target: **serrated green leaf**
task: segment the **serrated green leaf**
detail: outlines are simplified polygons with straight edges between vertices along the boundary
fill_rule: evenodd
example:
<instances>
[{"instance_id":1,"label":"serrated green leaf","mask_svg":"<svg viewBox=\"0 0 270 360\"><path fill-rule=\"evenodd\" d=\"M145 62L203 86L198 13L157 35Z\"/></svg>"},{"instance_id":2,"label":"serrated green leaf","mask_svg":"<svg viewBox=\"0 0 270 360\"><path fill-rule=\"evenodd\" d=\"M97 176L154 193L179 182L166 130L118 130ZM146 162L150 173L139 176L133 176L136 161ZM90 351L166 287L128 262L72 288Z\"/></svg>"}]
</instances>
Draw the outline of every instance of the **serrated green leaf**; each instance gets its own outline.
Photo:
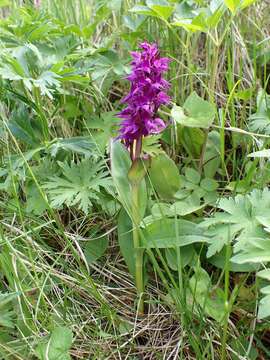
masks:
<instances>
[{"instance_id":1,"label":"serrated green leaf","mask_svg":"<svg viewBox=\"0 0 270 360\"><path fill-rule=\"evenodd\" d=\"M264 89L260 89L258 92L257 99L257 109L256 113L252 114L249 119L250 120L249 124L250 130L256 132L266 134L270 134L270 97Z\"/></svg>"},{"instance_id":2,"label":"serrated green leaf","mask_svg":"<svg viewBox=\"0 0 270 360\"><path fill-rule=\"evenodd\" d=\"M247 272L253 272L257 271L260 267L260 264L254 263L247 263L241 264L233 262L230 258L230 260L228 264L226 262L226 249L224 246L220 252L220 248L218 254L217 251L212 251L216 254L213 256L209 254L208 258L208 262L218 268L222 270L227 266L228 266L228 270L231 272L238 272L242 273ZM216 242L218 242L218 239L216 239Z\"/></svg>"},{"instance_id":3,"label":"serrated green leaf","mask_svg":"<svg viewBox=\"0 0 270 360\"><path fill-rule=\"evenodd\" d=\"M241 252L233 256L231 260L236 263L242 264L247 263L265 263L270 262L270 242L268 238L257 238L253 237L255 238L249 238L246 244L245 248L242 249Z\"/></svg>"},{"instance_id":4,"label":"serrated green leaf","mask_svg":"<svg viewBox=\"0 0 270 360\"><path fill-rule=\"evenodd\" d=\"M213 217L206 219L199 226L204 227L208 230L204 234L212 238L215 248L219 250L229 241L235 240L234 249L235 257L231 258L233 262L245 263L246 262L256 263L262 261L266 261L267 255L266 251L269 246L266 241L263 241L264 237L268 240L268 235L260 219L266 216L268 210L270 214L270 190L266 188L263 190L254 189L250 194L244 195L238 195L234 198L223 198L218 202L218 206L221 212L217 212ZM215 252L211 252L211 256Z\"/></svg>"},{"instance_id":5,"label":"serrated green leaf","mask_svg":"<svg viewBox=\"0 0 270 360\"><path fill-rule=\"evenodd\" d=\"M151 157L154 157L165 152L163 150L161 147L161 145L159 142L161 135L159 134L160 135L155 135L144 137L142 141L142 152L147 154Z\"/></svg>"},{"instance_id":6,"label":"serrated green leaf","mask_svg":"<svg viewBox=\"0 0 270 360\"><path fill-rule=\"evenodd\" d=\"M102 188L108 191L112 185L111 180L108 176L108 172L105 168L105 165L103 161L95 162L93 160L87 159L76 164L72 162L70 166L66 163L58 163L62 170L62 176L56 176L50 177L43 187L47 190L51 205L54 208L59 208L63 205L69 206L73 206L77 205L85 214L88 214L94 202L99 202L99 193Z\"/></svg>"}]
</instances>

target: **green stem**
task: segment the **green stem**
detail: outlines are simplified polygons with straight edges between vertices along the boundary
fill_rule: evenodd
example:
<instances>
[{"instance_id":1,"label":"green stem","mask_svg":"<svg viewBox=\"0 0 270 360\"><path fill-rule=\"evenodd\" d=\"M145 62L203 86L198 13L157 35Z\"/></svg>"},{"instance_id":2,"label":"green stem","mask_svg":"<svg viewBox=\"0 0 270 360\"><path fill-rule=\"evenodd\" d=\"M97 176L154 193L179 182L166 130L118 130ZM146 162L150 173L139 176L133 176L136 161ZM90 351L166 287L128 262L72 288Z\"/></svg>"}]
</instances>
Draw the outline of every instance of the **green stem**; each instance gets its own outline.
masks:
<instances>
[{"instance_id":1,"label":"green stem","mask_svg":"<svg viewBox=\"0 0 270 360\"><path fill-rule=\"evenodd\" d=\"M214 48L214 53L211 65L212 71L212 75L210 79L209 88L210 91L209 96L211 103L215 104L215 96L216 80L218 69L219 46L216 45ZM208 138L209 133L209 129L207 129L204 134L204 142L202 148L198 169L200 174L202 174L203 167L204 163L204 160L206 149ZM210 74L210 70L209 68L209 72Z\"/></svg>"},{"instance_id":2,"label":"green stem","mask_svg":"<svg viewBox=\"0 0 270 360\"><path fill-rule=\"evenodd\" d=\"M229 280L230 272L230 263L229 263L231 255L231 245L229 241L226 247L226 257L225 261L226 261L224 278L224 303L225 315L223 327L223 331L221 345L221 360L226 360L226 347L228 332L228 325L230 312L229 295L229 286L230 278ZM228 240L230 237L230 230L228 234Z\"/></svg>"},{"instance_id":3,"label":"green stem","mask_svg":"<svg viewBox=\"0 0 270 360\"><path fill-rule=\"evenodd\" d=\"M36 106L38 110L38 115L40 116L42 129L44 140L47 141L49 140L49 128L47 119L43 112L42 106L41 103L41 99L39 90L36 88L34 88L34 97Z\"/></svg>"},{"instance_id":4,"label":"green stem","mask_svg":"<svg viewBox=\"0 0 270 360\"><path fill-rule=\"evenodd\" d=\"M214 53L211 65L212 73L212 75L210 79L210 100L214 105L215 101L215 94L217 75L218 71L218 67L219 61L218 63L219 57L219 51L220 47L218 46L217 45L214 49Z\"/></svg>"},{"instance_id":5,"label":"green stem","mask_svg":"<svg viewBox=\"0 0 270 360\"><path fill-rule=\"evenodd\" d=\"M202 172L204 163L204 159L206 151L207 144L209 132L209 129L207 129L206 131L205 129L204 136L204 143L203 143L200 157L198 169L201 176L202 174Z\"/></svg>"},{"instance_id":6,"label":"green stem","mask_svg":"<svg viewBox=\"0 0 270 360\"><path fill-rule=\"evenodd\" d=\"M132 184L132 211L133 233L133 242L135 250L135 282L139 299L138 309L139 313L143 314L144 310L144 305L143 294L144 290L143 269L143 250L140 246L139 224L140 220L139 209L139 188L138 184Z\"/></svg>"}]
</instances>

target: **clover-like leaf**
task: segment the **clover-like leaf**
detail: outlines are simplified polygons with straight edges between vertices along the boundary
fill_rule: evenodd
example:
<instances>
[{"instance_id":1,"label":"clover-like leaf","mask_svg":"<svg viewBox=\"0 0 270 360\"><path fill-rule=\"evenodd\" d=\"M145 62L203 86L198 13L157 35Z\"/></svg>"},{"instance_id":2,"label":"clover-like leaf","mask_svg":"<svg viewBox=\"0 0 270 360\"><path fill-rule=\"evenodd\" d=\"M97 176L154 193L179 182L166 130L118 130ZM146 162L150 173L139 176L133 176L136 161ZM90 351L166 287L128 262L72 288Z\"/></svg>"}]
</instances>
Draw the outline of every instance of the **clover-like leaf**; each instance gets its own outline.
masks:
<instances>
[{"instance_id":1,"label":"clover-like leaf","mask_svg":"<svg viewBox=\"0 0 270 360\"><path fill-rule=\"evenodd\" d=\"M171 111L171 115L176 122L181 125L190 127L209 128L212 124L214 120L216 111L215 106L207 101L198 96L196 92L193 92L186 100L183 107L178 106L174 105Z\"/></svg>"}]
</instances>

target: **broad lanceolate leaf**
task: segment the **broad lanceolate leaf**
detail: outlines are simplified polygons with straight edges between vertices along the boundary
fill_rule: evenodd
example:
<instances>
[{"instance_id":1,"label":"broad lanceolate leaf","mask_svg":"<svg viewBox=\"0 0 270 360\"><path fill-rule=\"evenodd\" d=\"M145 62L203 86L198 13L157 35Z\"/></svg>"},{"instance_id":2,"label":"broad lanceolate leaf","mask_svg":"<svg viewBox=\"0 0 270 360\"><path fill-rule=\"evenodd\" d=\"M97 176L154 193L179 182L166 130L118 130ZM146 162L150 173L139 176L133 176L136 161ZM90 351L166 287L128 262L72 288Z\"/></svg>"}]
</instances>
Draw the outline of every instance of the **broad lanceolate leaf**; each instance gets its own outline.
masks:
<instances>
[{"instance_id":1,"label":"broad lanceolate leaf","mask_svg":"<svg viewBox=\"0 0 270 360\"><path fill-rule=\"evenodd\" d=\"M200 242L207 242L208 238L204 237L201 230L195 223L188 221L180 219L170 219L162 218L164 219L159 219L145 226L142 230L142 248L169 248L177 246L185 246L193 243Z\"/></svg>"},{"instance_id":2,"label":"broad lanceolate leaf","mask_svg":"<svg viewBox=\"0 0 270 360\"><path fill-rule=\"evenodd\" d=\"M242 0L240 6L241 9L245 9L245 8L250 6L258 0Z\"/></svg>"},{"instance_id":3,"label":"broad lanceolate leaf","mask_svg":"<svg viewBox=\"0 0 270 360\"><path fill-rule=\"evenodd\" d=\"M217 190L218 186L218 184L214 179L208 178L204 178L201 182L200 186L205 190L210 192L213 191Z\"/></svg>"},{"instance_id":4,"label":"broad lanceolate leaf","mask_svg":"<svg viewBox=\"0 0 270 360\"><path fill-rule=\"evenodd\" d=\"M246 8L247 7L248 7L254 3L255 3L256 0L224 0L224 2L229 9L233 14L235 14L237 10L241 9L241 10Z\"/></svg>"},{"instance_id":5,"label":"broad lanceolate leaf","mask_svg":"<svg viewBox=\"0 0 270 360\"><path fill-rule=\"evenodd\" d=\"M189 246L185 246L181 247L180 252L180 260L177 254L177 250L174 248L166 248L165 250L165 254L167 262L169 266L172 270L176 271L178 270L180 265L184 268L187 265L191 263L191 261L195 259L197 254L195 250L194 249L193 245L187 245Z\"/></svg>"},{"instance_id":6,"label":"broad lanceolate leaf","mask_svg":"<svg viewBox=\"0 0 270 360\"><path fill-rule=\"evenodd\" d=\"M122 209L119 214L118 219L117 229L118 233L118 241L120 248L121 253L128 267L130 274L134 275L135 277L135 254L133 242L132 229L132 223L130 218L124 209Z\"/></svg>"},{"instance_id":7,"label":"broad lanceolate leaf","mask_svg":"<svg viewBox=\"0 0 270 360\"><path fill-rule=\"evenodd\" d=\"M119 195L120 201L127 212L131 217L132 211L131 183L128 178L128 174L132 165L130 157L128 152L124 146L118 141L113 141L111 145L111 171L114 184ZM139 191L139 211L142 218L145 212L147 199L146 185L144 179L140 182Z\"/></svg>"},{"instance_id":8,"label":"broad lanceolate leaf","mask_svg":"<svg viewBox=\"0 0 270 360\"><path fill-rule=\"evenodd\" d=\"M180 201L178 201L172 204L170 209L172 213L177 214L175 215L185 216L192 213L196 212L206 206L206 204L201 204L199 198L195 198L191 196L190 195L187 199Z\"/></svg>"},{"instance_id":9,"label":"broad lanceolate leaf","mask_svg":"<svg viewBox=\"0 0 270 360\"><path fill-rule=\"evenodd\" d=\"M191 5L186 2L182 2L176 6L176 9L173 20L172 25L176 26L180 26L189 32L195 32L197 31L206 32L210 29L216 27L226 9L224 5L221 1L211 1L207 9L202 7L200 8L195 8L193 4Z\"/></svg>"},{"instance_id":10,"label":"broad lanceolate leaf","mask_svg":"<svg viewBox=\"0 0 270 360\"><path fill-rule=\"evenodd\" d=\"M241 0L224 0L224 1L226 5L232 13L235 13L239 6L241 2Z\"/></svg>"},{"instance_id":11,"label":"broad lanceolate leaf","mask_svg":"<svg viewBox=\"0 0 270 360\"><path fill-rule=\"evenodd\" d=\"M154 12L147 6L141 5L136 5L129 10L130 12L142 15L153 16L155 16Z\"/></svg>"},{"instance_id":12,"label":"broad lanceolate leaf","mask_svg":"<svg viewBox=\"0 0 270 360\"><path fill-rule=\"evenodd\" d=\"M166 20L172 15L174 8L170 3L164 0L147 0L146 3L148 7L152 10L155 15L161 18Z\"/></svg>"},{"instance_id":13,"label":"broad lanceolate leaf","mask_svg":"<svg viewBox=\"0 0 270 360\"><path fill-rule=\"evenodd\" d=\"M48 146L48 148L54 158L57 155L60 150L70 151L75 153L82 154L88 157L93 156L95 149L96 151L96 146L92 140L88 137L74 137L70 138L58 138L54 140L52 144Z\"/></svg>"},{"instance_id":14,"label":"broad lanceolate leaf","mask_svg":"<svg viewBox=\"0 0 270 360\"><path fill-rule=\"evenodd\" d=\"M199 172L192 168L188 168L188 166L185 170L185 176L188 181L196 185L198 185L200 182L201 177L199 173Z\"/></svg>"},{"instance_id":15,"label":"broad lanceolate leaf","mask_svg":"<svg viewBox=\"0 0 270 360\"><path fill-rule=\"evenodd\" d=\"M270 316L270 294L261 299L259 303L258 318L260 319L264 319Z\"/></svg>"},{"instance_id":16,"label":"broad lanceolate leaf","mask_svg":"<svg viewBox=\"0 0 270 360\"><path fill-rule=\"evenodd\" d=\"M168 199L173 198L174 194L179 190L180 184L180 176L179 171L175 163L165 154L161 154L156 157L152 159L151 165L149 171L150 179L153 186L156 191L160 197L164 199Z\"/></svg>"},{"instance_id":17,"label":"broad lanceolate leaf","mask_svg":"<svg viewBox=\"0 0 270 360\"><path fill-rule=\"evenodd\" d=\"M48 360L46 359L55 360L70 360L71 358L69 354L69 350L72 344L72 331L65 327L56 327L52 332L49 340L39 344L36 349L36 353L37 357L41 360Z\"/></svg>"},{"instance_id":18,"label":"broad lanceolate leaf","mask_svg":"<svg viewBox=\"0 0 270 360\"><path fill-rule=\"evenodd\" d=\"M42 131L39 122L37 118L33 118L30 113L26 106L19 106L18 108L13 110L8 123L7 124L10 130L14 136L18 139L22 141L28 146L30 145L33 148L39 146L43 140L41 135Z\"/></svg>"},{"instance_id":19,"label":"broad lanceolate leaf","mask_svg":"<svg viewBox=\"0 0 270 360\"><path fill-rule=\"evenodd\" d=\"M128 173L128 178L131 184L139 185L144 178L147 172L147 168L148 168L150 163L150 159L140 159L140 158L134 160Z\"/></svg>"},{"instance_id":20,"label":"broad lanceolate leaf","mask_svg":"<svg viewBox=\"0 0 270 360\"><path fill-rule=\"evenodd\" d=\"M258 151L252 153L248 155L248 157L257 158L270 158L270 149L266 149Z\"/></svg>"},{"instance_id":21,"label":"broad lanceolate leaf","mask_svg":"<svg viewBox=\"0 0 270 360\"><path fill-rule=\"evenodd\" d=\"M208 137L206 145L206 150L204 156L204 165L203 167L205 176L209 178L213 178L215 175L219 167L221 162L220 155L220 133L214 130L213 130L208 133Z\"/></svg>"},{"instance_id":22,"label":"broad lanceolate leaf","mask_svg":"<svg viewBox=\"0 0 270 360\"><path fill-rule=\"evenodd\" d=\"M103 255L107 248L109 243L107 235L102 236L93 240L89 240L84 248L84 254L86 259L89 264L95 261L101 257Z\"/></svg>"},{"instance_id":23,"label":"broad lanceolate leaf","mask_svg":"<svg viewBox=\"0 0 270 360\"><path fill-rule=\"evenodd\" d=\"M147 6L141 5L136 5L132 8L129 10L132 12L138 14L150 16L155 17L157 17L161 19L166 20L170 17L173 12L174 8L170 3L165 0L147 0L146 3Z\"/></svg>"},{"instance_id":24,"label":"broad lanceolate leaf","mask_svg":"<svg viewBox=\"0 0 270 360\"><path fill-rule=\"evenodd\" d=\"M257 276L261 278L266 279L270 281L270 269L264 269L266 270L262 270L257 273Z\"/></svg>"},{"instance_id":25,"label":"broad lanceolate leaf","mask_svg":"<svg viewBox=\"0 0 270 360\"><path fill-rule=\"evenodd\" d=\"M181 125L190 127L209 128L212 124L214 120L216 110L213 104L209 103L208 101L204 100L197 95L194 91L186 100L183 107L178 106L174 105L172 109L171 114L173 118L177 123Z\"/></svg>"},{"instance_id":26,"label":"broad lanceolate leaf","mask_svg":"<svg viewBox=\"0 0 270 360\"><path fill-rule=\"evenodd\" d=\"M213 318L217 321L222 323L224 321L226 312L225 313L224 298L224 292L220 289L213 290L211 280L209 275L204 269L200 267L196 267L194 275L191 278L189 282L190 288L187 293L187 302L192 308L194 311L193 304L199 305L200 311L204 311L207 315Z\"/></svg>"},{"instance_id":27,"label":"broad lanceolate leaf","mask_svg":"<svg viewBox=\"0 0 270 360\"><path fill-rule=\"evenodd\" d=\"M184 19L182 19L176 18L172 24L173 25L175 26L184 28L186 31L191 32L201 31L202 32L206 31L205 21L202 21L202 16L198 16L194 18Z\"/></svg>"}]
</instances>

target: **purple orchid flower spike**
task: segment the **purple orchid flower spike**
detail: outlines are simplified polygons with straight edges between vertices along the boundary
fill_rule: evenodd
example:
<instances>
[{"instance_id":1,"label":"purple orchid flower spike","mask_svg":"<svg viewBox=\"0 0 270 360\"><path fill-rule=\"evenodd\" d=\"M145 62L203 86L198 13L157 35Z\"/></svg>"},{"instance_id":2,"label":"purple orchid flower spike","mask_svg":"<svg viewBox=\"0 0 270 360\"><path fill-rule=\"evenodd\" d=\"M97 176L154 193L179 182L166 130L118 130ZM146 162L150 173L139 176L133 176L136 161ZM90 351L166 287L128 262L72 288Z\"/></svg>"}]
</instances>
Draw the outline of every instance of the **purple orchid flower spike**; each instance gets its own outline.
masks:
<instances>
[{"instance_id":1,"label":"purple orchid flower spike","mask_svg":"<svg viewBox=\"0 0 270 360\"><path fill-rule=\"evenodd\" d=\"M41 5L41 0L34 0L34 7L39 8Z\"/></svg>"},{"instance_id":2,"label":"purple orchid flower spike","mask_svg":"<svg viewBox=\"0 0 270 360\"><path fill-rule=\"evenodd\" d=\"M169 103L170 99L166 92L171 85L161 76L168 70L170 59L165 57L160 57L158 48L156 44L151 44L144 42L139 45L142 51L138 52L131 52L133 59L131 63L132 70L130 75L126 77L130 81L131 85L129 94L121 100L128 105L118 115L122 120L120 127L118 139L122 139L130 150L132 159L140 156L141 148L141 142L143 137L148 135L160 133L166 126L162 119L157 116L157 112L160 105ZM136 149L133 148L135 144Z\"/></svg>"}]
</instances>

